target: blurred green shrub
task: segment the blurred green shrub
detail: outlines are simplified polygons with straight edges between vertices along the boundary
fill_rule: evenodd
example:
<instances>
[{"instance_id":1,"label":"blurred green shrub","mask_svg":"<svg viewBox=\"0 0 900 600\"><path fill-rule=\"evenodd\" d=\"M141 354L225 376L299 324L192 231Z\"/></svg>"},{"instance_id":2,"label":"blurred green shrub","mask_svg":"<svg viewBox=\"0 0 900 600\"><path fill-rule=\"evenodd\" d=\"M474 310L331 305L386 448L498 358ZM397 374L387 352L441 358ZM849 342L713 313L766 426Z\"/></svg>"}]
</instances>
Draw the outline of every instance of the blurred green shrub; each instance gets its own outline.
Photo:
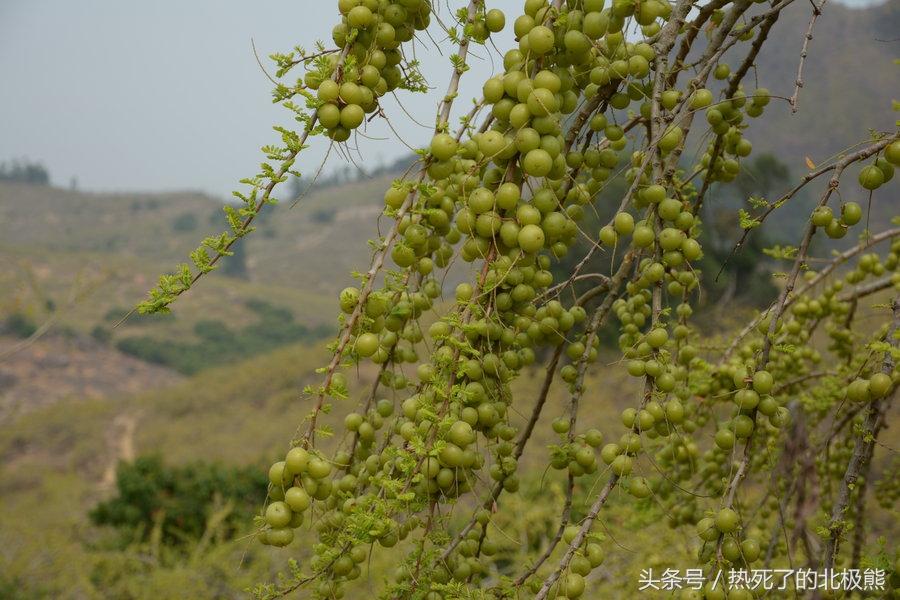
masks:
<instances>
[{"instance_id":1,"label":"blurred green shrub","mask_svg":"<svg viewBox=\"0 0 900 600\"><path fill-rule=\"evenodd\" d=\"M21 312L14 312L7 317L3 324L2 329L6 332L17 337L23 338L27 338L34 334L37 329L37 326L33 319Z\"/></svg>"},{"instance_id":2,"label":"blurred green shrub","mask_svg":"<svg viewBox=\"0 0 900 600\"><path fill-rule=\"evenodd\" d=\"M246 524L257 510L265 496L266 478L264 470L256 466L236 467L201 462L175 467L165 465L159 456L138 457L134 462L119 464L116 477L117 496L98 504L89 513L91 521L98 525L109 525L121 531L124 544L149 540L155 536L157 542L168 545L178 545L196 541L203 537L211 523L215 523L217 537L224 539L230 538L238 528Z\"/></svg>"},{"instance_id":3,"label":"blurred green shrub","mask_svg":"<svg viewBox=\"0 0 900 600\"><path fill-rule=\"evenodd\" d=\"M117 348L123 352L149 362L168 366L186 374L194 374L204 369L264 353L285 345L298 342L313 342L332 334L330 327L322 326L311 328L295 321L292 313L287 309L274 306L262 300L249 300L246 306L258 316L257 321L237 330L229 328L225 322L214 320L205 320L197 322L194 327L194 333L200 340L196 342L174 342L157 338L149 335L124 337L116 343Z\"/></svg>"},{"instance_id":4,"label":"blurred green shrub","mask_svg":"<svg viewBox=\"0 0 900 600\"><path fill-rule=\"evenodd\" d=\"M198 217L193 213L183 213L173 219L172 224L173 231L180 232L190 232L195 230L198 226Z\"/></svg>"}]
</instances>

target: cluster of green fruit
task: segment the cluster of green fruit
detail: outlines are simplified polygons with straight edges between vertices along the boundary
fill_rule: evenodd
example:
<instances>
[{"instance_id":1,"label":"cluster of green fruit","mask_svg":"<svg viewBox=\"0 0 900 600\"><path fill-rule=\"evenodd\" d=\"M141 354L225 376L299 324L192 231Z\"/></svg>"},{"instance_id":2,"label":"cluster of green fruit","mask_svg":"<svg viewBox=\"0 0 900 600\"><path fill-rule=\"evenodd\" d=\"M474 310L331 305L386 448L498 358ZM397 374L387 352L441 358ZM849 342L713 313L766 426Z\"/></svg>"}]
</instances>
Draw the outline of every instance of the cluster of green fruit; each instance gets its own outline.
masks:
<instances>
[{"instance_id":1,"label":"cluster of green fruit","mask_svg":"<svg viewBox=\"0 0 900 600\"><path fill-rule=\"evenodd\" d=\"M884 150L883 155L876 158L875 163L862 168L859 174L859 184L864 188L868 190L875 190L892 179L894 174L894 168L900 165L900 141L893 141Z\"/></svg>"},{"instance_id":2,"label":"cluster of green fruit","mask_svg":"<svg viewBox=\"0 0 900 600\"><path fill-rule=\"evenodd\" d=\"M816 227L823 228L829 238L838 239L844 237L850 227L858 223L862 216L862 210L859 204L855 202L847 202L842 204L839 217L835 219L832 209L826 205L817 207L812 213L811 220Z\"/></svg>"},{"instance_id":3,"label":"cluster of green fruit","mask_svg":"<svg viewBox=\"0 0 900 600\"><path fill-rule=\"evenodd\" d=\"M305 80L306 88L315 90L318 103L317 120L326 130L329 137L338 142L346 141L354 130L361 126L368 114L377 111L379 98L400 86L404 78L400 66L403 61L401 44L412 40L416 31L425 30L430 22L431 4L424 0L341 0L337 3L343 20L332 30L332 38L339 48L347 48L346 55L326 54L327 68L323 70L309 71Z\"/></svg>"},{"instance_id":4,"label":"cluster of green fruit","mask_svg":"<svg viewBox=\"0 0 900 600\"><path fill-rule=\"evenodd\" d=\"M592 533L587 535L579 546L570 563L568 573L550 588L550 597L575 599L583 597L586 587L585 578L595 569L603 564L606 556L599 536ZM562 541L567 544L573 544L580 531L578 526L570 525L563 530ZM529 585L532 592L538 592L542 582L538 579L533 579Z\"/></svg>"},{"instance_id":5,"label":"cluster of green fruit","mask_svg":"<svg viewBox=\"0 0 900 600\"><path fill-rule=\"evenodd\" d=\"M759 87L748 100L742 89L738 88L730 99L712 105L712 94L703 88L694 92L689 105L691 109L698 110L706 107L706 119L712 130L716 135L709 143L700 160L700 165L709 171L709 181L731 182L740 172L740 159L749 156L752 151L752 143L743 136L743 130L748 126L744 121L744 115L753 118L761 116L770 99L769 90ZM717 74L721 67L728 67L722 63L717 66ZM716 148L722 148L719 153Z\"/></svg>"},{"instance_id":6,"label":"cluster of green fruit","mask_svg":"<svg viewBox=\"0 0 900 600\"><path fill-rule=\"evenodd\" d=\"M490 112L480 129L468 121L456 136L440 124L425 153L420 181L396 181L384 194L385 214L396 220L389 253L396 268L379 286L346 287L339 297L347 343L339 348L322 393L338 400L349 395L342 368L368 361L380 366L378 378L362 409L344 416L345 435L331 460L315 448L297 447L271 469L269 499L261 535L264 544L287 545L315 499L317 540L310 566L322 580L315 589L320 598L341 598L347 581L360 577L366 543L390 548L420 529L423 536L388 585L390 597L452 598L449 591L495 578L498 543L488 533L498 495L519 490L519 457L531 431L517 425L511 382L550 349L566 354L558 373L573 395L572 412L551 422L562 443L552 451L548 465L577 479L600 472L634 498L663 505L670 527L697 526L700 562L713 565L722 558L737 569L758 562L764 537L778 516L778 502L764 501L757 524L741 524L742 504L722 506L742 444L757 443L776 453L792 416L788 404L804 377L815 379L823 355L809 345L811 331L823 321L830 339L829 352L846 359L815 394L804 395L799 408L820 420L845 399L862 403L887 396L898 383L899 372L884 373L851 330L852 303L840 295L870 277L897 276L899 241L885 256L863 254L854 269L819 292L791 297L791 312L761 319L742 344L716 364L701 355L701 332L690 323L701 282L699 194L692 180L700 173L710 182L731 182L752 150L743 118L760 116L771 97L763 87L748 97L736 81L733 95L717 103L702 77L680 90L656 71L659 34L674 16L671 4L660 0L572 0L551 4L544 0L528 0L513 26L519 45L503 55L504 72L484 82L482 107ZM626 276L606 279L604 306L619 320L618 344L626 373L645 382L639 406L621 412L622 434L607 444L599 428L577 429L577 400L584 392L584 369L597 360L600 337L586 307L555 295L552 261L569 256L587 213L621 164L629 190L621 206L591 240ZM420 0L340 0L342 22L334 31L335 42L350 49L344 66L332 57L331 77L308 78L307 85L318 92L318 120L339 143L377 107L377 98L401 83L399 45L428 24L430 3ZM546 591L541 577L527 578L528 587L541 598L579 598L585 593L585 577L604 560L600 536L586 535ZM470 527L442 553L429 546L448 522L434 514L465 498L475 506ZM688 116L703 110L713 137L690 174L676 167L691 126ZM504 12L474 2L475 15L457 14L468 38L480 43L506 25ZM841 237L864 216L857 202L844 202L837 217L826 205L813 212L812 222L830 237ZM895 140L864 171L861 184L871 190L892 176L900 148ZM455 287L452 302L441 303L444 273L456 256L475 264L476 280ZM629 136L616 117L628 110L634 124L653 125L656 108L663 124L647 137ZM707 72L719 80L732 77L727 63L710 63ZM766 468L767 452L749 454L749 471ZM574 544L582 527L573 525L562 530L562 543ZM486 471L494 484L486 499L478 491ZM636 22L646 39L636 42L624 33ZM712 29L730 21L718 9L711 14ZM706 589L703 598L723 598L721 590ZM744 42L754 37L750 28L736 32ZM702 489L711 501L685 492ZM412 373L401 370L404 363L417 365Z\"/></svg>"},{"instance_id":7,"label":"cluster of green fruit","mask_svg":"<svg viewBox=\"0 0 900 600\"><path fill-rule=\"evenodd\" d=\"M332 470L331 462L313 455L301 448L292 448L287 454L284 460L275 463L270 467L269 474L270 485L268 494L270 501L266 508L264 518L267 528L260 533L260 541L265 544L276 546L287 546L293 539L294 535L293 530L303 524L305 512L309 509L313 499L321 500L330 497L332 490L332 482L328 478Z\"/></svg>"}]
</instances>

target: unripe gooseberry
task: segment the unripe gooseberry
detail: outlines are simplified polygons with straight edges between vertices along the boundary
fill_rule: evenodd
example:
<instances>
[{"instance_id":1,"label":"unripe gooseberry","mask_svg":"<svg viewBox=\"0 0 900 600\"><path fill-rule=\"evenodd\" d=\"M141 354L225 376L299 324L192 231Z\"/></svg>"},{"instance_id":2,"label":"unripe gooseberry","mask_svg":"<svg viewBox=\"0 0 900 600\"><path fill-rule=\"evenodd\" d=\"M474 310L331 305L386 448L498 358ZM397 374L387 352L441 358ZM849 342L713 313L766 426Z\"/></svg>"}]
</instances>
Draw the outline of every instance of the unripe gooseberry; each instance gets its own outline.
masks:
<instances>
[{"instance_id":1,"label":"unripe gooseberry","mask_svg":"<svg viewBox=\"0 0 900 600\"><path fill-rule=\"evenodd\" d=\"M347 129L355 129L361 125L365 117L365 112L362 107L356 104L349 104L340 111L340 124Z\"/></svg>"},{"instance_id":2,"label":"unripe gooseberry","mask_svg":"<svg viewBox=\"0 0 900 600\"><path fill-rule=\"evenodd\" d=\"M884 158L891 164L896 166L900 166L900 140L895 140L886 147L884 151Z\"/></svg>"},{"instance_id":3,"label":"unripe gooseberry","mask_svg":"<svg viewBox=\"0 0 900 600\"><path fill-rule=\"evenodd\" d=\"M541 148L537 148L528 152L522 161L522 168L527 175L535 177L543 177L550 173L553 167L553 159L547 151Z\"/></svg>"},{"instance_id":4,"label":"unripe gooseberry","mask_svg":"<svg viewBox=\"0 0 900 600\"><path fill-rule=\"evenodd\" d=\"M883 184L885 180L885 176L882 170L873 164L865 167L860 171L859 178L859 182L862 187L868 190L875 190Z\"/></svg>"},{"instance_id":5,"label":"unripe gooseberry","mask_svg":"<svg viewBox=\"0 0 900 600\"><path fill-rule=\"evenodd\" d=\"M649 332L646 338L651 347L659 349L666 344L668 340L668 334L665 328L659 327Z\"/></svg>"},{"instance_id":6,"label":"unripe gooseberry","mask_svg":"<svg viewBox=\"0 0 900 600\"><path fill-rule=\"evenodd\" d=\"M440 161L444 161L449 159L455 155L458 145L455 139L447 133L440 133L435 135L432 139L430 147L431 153L433 157Z\"/></svg>"},{"instance_id":7,"label":"unripe gooseberry","mask_svg":"<svg viewBox=\"0 0 900 600\"><path fill-rule=\"evenodd\" d=\"M673 126L667 130L659 142L659 148L664 152L669 152L675 149L681 142L683 138L683 132L680 126Z\"/></svg>"},{"instance_id":8,"label":"unripe gooseberry","mask_svg":"<svg viewBox=\"0 0 900 600\"><path fill-rule=\"evenodd\" d=\"M817 227L826 227L833 221L833 213L831 208L827 206L819 206L813 211L811 219L812 223Z\"/></svg>"},{"instance_id":9,"label":"unripe gooseberry","mask_svg":"<svg viewBox=\"0 0 900 600\"><path fill-rule=\"evenodd\" d=\"M531 253L536 253L544 246L545 238L544 232L538 225L528 224L521 228L517 238L519 246L524 252Z\"/></svg>"},{"instance_id":10,"label":"unripe gooseberry","mask_svg":"<svg viewBox=\"0 0 900 600\"><path fill-rule=\"evenodd\" d=\"M666 190L662 185L654 184L649 186L648 186L641 191L641 198L645 201L649 203L657 204L663 201L666 197Z\"/></svg>"},{"instance_id":11,"label":"unripe gooseberry","mask_svg":"<svg viewBox=\"0 0 900 600\"><path fill-rule=\"evenodd\" d=\"M618 239L616 231L611 225L607 225L600 229L599 238L600 242L604 245L611 246L615 245Z\"/></svg>"},{"instance_id":12,"label":"unripe gooseberry","mask_svg":"<svg viewBox=\"0 0 900 600\"><path fill-rule=\"evenodd\" d=\"M859 204L855 202L845 202L841 208L841 220L845 225L850 226L857 224L861 220L862 214L862 210Z\"/></svg>"},{"instance_id":13,"label":"unripe gooseberry","mask_svg":"<svg viewBox=\"0 0 900 600\"><path fill-rule=\"evenodd\" d=\"M868 402L871 398L870 384L868 379L856 379L847 386L847 396L849 400L856 402Z\"/></svg>"},{"instance_id":14,"label":"unripe gooseberry","mask_svg":"<svg viewBox=\"0 0 900 600\"><path fill-rule=\"evenodd\" d=\"M753 389L758 393L762 395L769 394L773 388L774 380L772 376L768 371L760 370L753 374Z\"/></svg>"},{"instance_id":15,"label":"unripe gooseberry","mask_svg":"<svg viewBox=\"0 0 900 600\"><path fill-rule=\"evenodd\" d=\"M715 443L717 447L723 450L730 450L734 447L735 439L734 433L727 429L719 429L715 435Z\"/></svg>"},{"instance_id":16,"label":"unripe gooseberry","mask_svg":"<svg viewBox=\"0 0 900 600\"><path fill-rule=\"evenodd\" d=\"M649 226L643 225L638 225L633 232L632 240L636 246L644 248L649 247L653 242L655 238L655 235L653 231Z\"/></svg>"},{"instance_id":17,"label":"unripe gooseberry","mask_svg":"<svg viewBox=\"0 0 900 600\"><path fill-rule=\"evenodd\" d=\"M553 31L548 27L541 25L537 25L528 32L528 48L535 54L542 55L547 53L554 48L555 38Z\"/></svg>"},{"instance_id":18,"label":"unripe gooseberry","mask_svg":"<svg viewBox=\"0 0 900 600\"><path fill-rule=\"evenodd\" d=\"M723 533L730 533L734 531L738 528L740 521L738 514L732 508L723 508L715 515L715 525L718 530Z\"/></svg>"},{"instance_id":19,"label":"unripe gooseberry","mask_svg":"<svg viewBox=\"0 0 900 600\"><path fill-rule=\"evenodd\" d=\"M294 486L288 489L285 493L285 498L284 502L288 505L293 512L297 513L301 513L307 509L311 504L311 500L308 494L303 488Z\"/></svg>"},{"instance_id":20,"label":"unripe gooseberry","mask_svg":"<svg viewBox=\"0 0 900 600\"><path fill-rule=\"evenodd\" d=\"M500 10L495 8L487 11L485 15L485 25L490 32L495 33L502 31L505 26L505 14Z\"/></svg>"},{"instance_id":21,"label":"unripe gooseberry","mask_svg":"<svg viewBox=\"0 0 900 600\"><path fill-rule=\"evenodd\" d=\"M690 108L693 110L704 108L712 104L713 99L713 95L711 91L705 88L702 88L695 90L691 97L690 104Z\"/></svg>"},{"instance_id":22,"label":"unripe gooseberry","mask_svg":"<svg viewBox=\"0 0 900 600\"><path fill-rule=\"evenodd\" d=\"M876 399L885 397L891 391L893 384L891 377L884 373L876 373L869 378L869 391L872 397Z\"/></svg>"},{"instance_id":23,"label":"unripe gooseberry","mask_svg":"<svg viewBox=\"0 0 900 600\"><path fill-rule=\"evenodd\" d=\"M379 347L380 342L378 336L373 333L362 333L357 339L355 347L358 354L362 357L369 357L375 354Z\"/></svg>"},{"instance_id":24,"label":"unripe gooseberry","mask_svg":"<svg viewBox=\"0 0 900 600\"><path fill-rule=\"evenodd\" d=\"M284 501L276 501L278 502L273 502L266 507L265 517L267 524L273 528L280 528L285 527L290 523L292 514L290 507Z\"/></svg>"},{"instance_id":25,"label":"unripe gooseberry","mask_svg":"<svg viewBox=\"0 0 900 600\"><path fill-rule=\"evenodd\" d=\"M473 297L474 290L471 284L467 283L460 283L456 288L455 293L455 297L458 302L468 302Z\"/></svg>"},{"instance_id":26,"label":"unripe gooseberry","mask_svg":"<svg viewBox=\"0 0 900 600\"><path fill-rule=\"evenodd\" d=\"M630 213L623 211L616 214L613 225L615 232L620 235L630 235L634 230L634 218Z\"/></svg>"},{"instance_id":27,"label":"unripe gooseberry","mask_svg":"<svg viewBox=\"0 0 900 600\"><path fill-rule=\"evenodd\" d=\"M308 452L302 448L296 447L288 451L284 463L284 467L286 471L293 475L298 475L304 473L307 469L310 457Z\"/></svg>"}]
</instances>

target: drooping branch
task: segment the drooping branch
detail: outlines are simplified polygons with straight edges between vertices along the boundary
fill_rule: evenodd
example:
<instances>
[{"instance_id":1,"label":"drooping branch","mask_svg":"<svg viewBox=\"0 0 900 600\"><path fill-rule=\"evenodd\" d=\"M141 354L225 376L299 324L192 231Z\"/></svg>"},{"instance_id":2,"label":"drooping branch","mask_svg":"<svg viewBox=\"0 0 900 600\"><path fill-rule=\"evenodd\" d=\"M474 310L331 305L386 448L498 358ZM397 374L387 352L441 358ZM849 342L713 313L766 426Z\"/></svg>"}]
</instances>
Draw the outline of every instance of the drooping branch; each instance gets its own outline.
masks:
<instances>
[{"instance_id":1,"label":"drooping branch","mask_svg":"<svg viewBox=\"0 0 900 600\"><path fill-rule=\"evenodd\" d=\"M883 424L883 419L893 400L896 390L887 396L873 400L867 408L862 427L857 436L852 455L848 463L829 522L829 535L825 543L822 561L823 567L830 570L834 567L841 537L846 526L845 515L858 478L870 462L878 433ZM891 348L900 348L900 341L897 334L900 329L900 298L895 298L891 304L892 320L886 339ZM882 365L881 372L890 376L894 368L894 359L891 350L886 350Z\"/></svg>"}]
</instances>

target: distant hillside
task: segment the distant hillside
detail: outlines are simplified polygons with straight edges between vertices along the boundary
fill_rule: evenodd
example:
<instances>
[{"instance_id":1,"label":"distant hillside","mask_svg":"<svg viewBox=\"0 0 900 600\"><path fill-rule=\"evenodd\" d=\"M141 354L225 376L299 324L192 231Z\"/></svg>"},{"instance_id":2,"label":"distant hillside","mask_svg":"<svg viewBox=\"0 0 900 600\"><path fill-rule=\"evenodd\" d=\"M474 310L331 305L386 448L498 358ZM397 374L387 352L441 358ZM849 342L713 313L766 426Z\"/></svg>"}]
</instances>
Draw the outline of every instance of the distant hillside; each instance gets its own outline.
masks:
<instances>
[{"instance_id":1,"label":"distant hillside","mask_svg":"<svg viewBox=\"0 0 900 600\"><path fill-rule=\"evenodd\" d=\"M18 183L0 182L0 334L3 347L10 348L52 318L51 334L62 332L76 338L94 337L99 344L188 373L266 351L290 342L318 340L333 333L337 291L353 282L351 271L367 263L371 251L366 241L375 234L383 190L392 178L383 175L374 179L311 191L293 210L289 201L266 209L259 220L258 231L236 247L240 255L225 261L225 268L243 260L245 269L217 271L177 303L172 315L148 317L135 315L119 327L113 327L146 292L160 274L174 269L205 236L217 233L225 227L220 201L195 193L143 194L92 194ZM90 377L72 380L71 395L92 395ZM0 361L0 375L16 376L8 361Z\"/></svg>"},{"instance_id":2,"label":"distant hillside","mask_svg":"<svg viewBox=\"0 0 900 600\"><path fill-rule=\"evenodd\" d=\"M803 72L804 85L799 95L799 112L792 114L786 101L773 100L762 118L753 120L749 133L755 152L771 152L787 163L795 175L805 171L804 157L809 155L816 164L854 143L866 139L869 129L894 130L898 113L892 112L891 99L900 99L900 66L893 63L900 55L900 2L890 0L879 5L861 9L854 9L829 1L816 23ZM789 97L793 94L801 48L811 13L810 2L794 2L782 15L772 30L757 61L759 85L768 88L775 95ZM739 59L731 57L728 62L736 69ZM744 81L753 82L752 74Z\"/></svg>"}]
</instances>

